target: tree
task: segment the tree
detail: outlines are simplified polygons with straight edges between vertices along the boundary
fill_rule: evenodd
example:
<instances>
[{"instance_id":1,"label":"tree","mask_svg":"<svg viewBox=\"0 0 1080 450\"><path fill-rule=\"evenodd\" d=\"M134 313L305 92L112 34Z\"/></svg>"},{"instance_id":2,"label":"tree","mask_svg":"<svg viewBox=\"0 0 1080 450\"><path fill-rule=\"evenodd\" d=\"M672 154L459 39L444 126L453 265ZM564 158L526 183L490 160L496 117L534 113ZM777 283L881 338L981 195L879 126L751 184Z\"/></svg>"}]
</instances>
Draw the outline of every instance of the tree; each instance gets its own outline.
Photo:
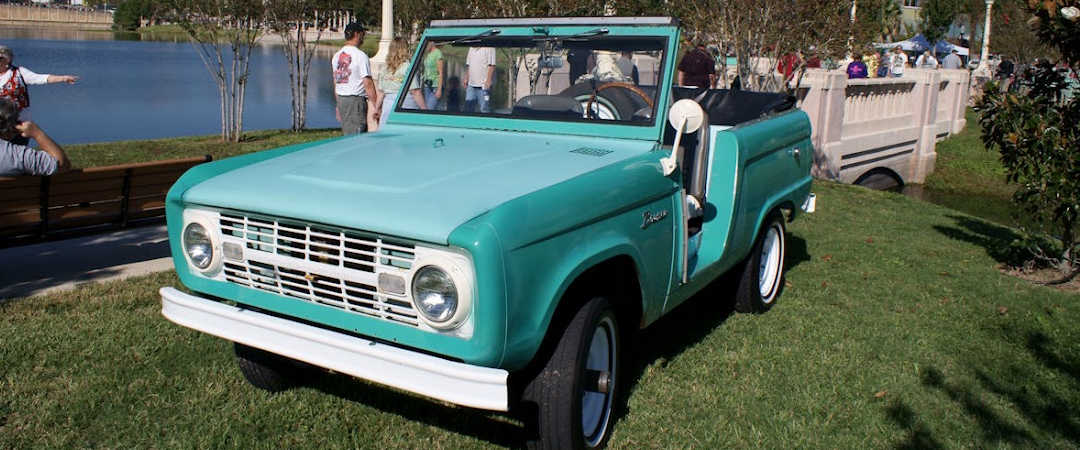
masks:
<instances>
[{"instance_id":1,"label":"tree","mask_svg":"<svg viewBox=\"0 0 1080 450\"><path fill-rule=\"evenodd\" d=\"M857 21L854 34L856 40L868 42L876 41L883 42L893 42L900 34L902 19L902 13L899 4L896 0L861 0L858 4Z\"/></svg>"},{"instance_id":2,"label":"tree","mask_svg":"<svg viewBox=\"0 0 1080 450\"><path fill-rule=\"evenodd\" d=\"M922 20L921 24L923 36L933 45L944 37L952 24L956 19L960 9L959 0L924 0L921 4L921 9L920 13Z\"/></svg>"},{"instance_id":3,"label":"tree","mask_svg":"<svg viewBox=\"0 0 1080 450\"><path fill-rule=\"evenodd\" d=\"M982 138L988 149L998 149L1008 182L1018 185L1013 200L1025 218L1032 223L1036 238L1027 244L1032 250L1032 262L1048 262L1062 271L1063 277L1050 283L1065 283L1080 274L1080 245L1077 227L1080 218L1080 102L1077 98L1063 99L1060 94L1062 75L1047 62L1035 69L1036 80L1030 91L1021 94L1003 91L991 83L977 106L983 131ZM1080 69L1080 4L1077 0L1029 2L1025 9L1030 16L1029 23L1041 39L1059 50L1064 61L1075 69Z\"/></svg>"},{"instance_id":4,"label":"tree","mask_svg":"<svg viewBox=\"0 0 1080 450\"><path fill-rule=\"evenodd\" d=\"M777 61L783 56L808 51L812 45L817 55L823 59L840 59L846 52L849 34L852 30L850 19L851 0L824 0L817 2L806 2L790 0L688 0L677 4L663 5L666 9L659 14L674 13L683 21L685 38L718 45L723 53L734 52L738 61L737 70L743 87L751 90L766 91L779 91L789 89L798 84L805 69L805 59L800 60L795 81L791 86L774 76Z\"/></svg>"},{"instance_id":5,"label":"tree","mask_svg":"<svg viewBox=\"0 0 1080 450\"><path fill-rule=\"evenodd\" d=\"M265 9L262 0L173 0L173 8L178 14L178 23L189 36L200 57L217 85L219 91L222 139L239 142L242 136L243 126L244 99L249 73L250 56L252 49L260 35Z\"/></svg>"},{"instance_id":6,"label":"tree","mask_svg":"<svg viewBox=\"0 0 1080 450\"><path fill-rule=\"evenodd\" d=\"M156 17L162 9L160 3L153 0L126 0L118 6L114 14L114 28L127 31L134 30L140 27L143 19L153 23Z\"/></svg>"},{"instance_id":7,"label":"tree","mask_svg":"<svg viewBox=\"0 0 1080 450\"><path fill-rule=\"evenodd\" d=\"M997 0L993 7L991 48L993 52L1006 56L1015 61L1030 61L1037 57L1053 57L1057 59L1056 50L1044 43L1027 23L1027 19L1031 16L1027 13L1025 0ZM985 17L985 7L979 16Z\"/></svg>"},{"instance_id":8,"label":"tree","mask_svg":"<svg viewBox=\"0 0 1080 450\"><path fill-rule=\"evenodd\" d=\"M306 128L306 112L309 74L312 58L322 36L323 24L318 23L318 11L330 9L331 3L326 0L269 0L265 3L266 9L266 21L270 30L282 39L282 50L289 68L291 103L291 130L296 131ZM314 41L308 41L307 32L309 23L317 30Z\"/></svg>"}]
</instances>

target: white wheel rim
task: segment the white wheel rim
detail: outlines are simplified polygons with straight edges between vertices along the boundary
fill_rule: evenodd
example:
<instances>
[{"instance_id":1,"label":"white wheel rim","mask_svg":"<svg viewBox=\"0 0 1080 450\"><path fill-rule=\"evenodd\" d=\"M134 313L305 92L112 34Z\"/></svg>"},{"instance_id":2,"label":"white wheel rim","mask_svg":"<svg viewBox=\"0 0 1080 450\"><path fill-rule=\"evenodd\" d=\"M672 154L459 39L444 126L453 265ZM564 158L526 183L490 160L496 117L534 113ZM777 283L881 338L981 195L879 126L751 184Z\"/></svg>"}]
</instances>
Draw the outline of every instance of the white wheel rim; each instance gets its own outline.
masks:
<instances>
[{"instance_id":1,"label":"white wheel rim","mask_svg":"<svg viewBox=\"0 0 1080 450\"><path fill-rule=\"evenodd\" d=\"M604 120L618 120L618 116L615 112L615 108L610 103L607 99L597 96L594 102L592 102L591 115L589 109L589 96L586 96L577 98L585 112L583 115L584 118L596 118Z\"/></svg>"},{"instance_id":2,"label":"white wheel rim","mask_svg":"<svg viewBox=\"0 0 1080 450\"><path fill-rule=\"evenodd\" d=\"M590 342L585 368L589 370L601 371L608 374L608 393L593 391L587 385L582 393L582 429L586 443L590 448L598 445L605 434L609 422L613 392L616 386L615 359L616 344L613 333L614 328L613 323L609 317L605 317L597 326Z\"/></svg>"},{"instance_id":3,"label":"white wheel rim","mask_svg":"<svg viewBox=\"0 0 1080 450\"><path fill-rule=\"evenodd\" d=\"M773 224L768 230L763 240L760 257L759 274L759 293L764 303L771 303L775 297L782 269L784 252L782 230L778 224Z\"/></svg>"}]
</instances>

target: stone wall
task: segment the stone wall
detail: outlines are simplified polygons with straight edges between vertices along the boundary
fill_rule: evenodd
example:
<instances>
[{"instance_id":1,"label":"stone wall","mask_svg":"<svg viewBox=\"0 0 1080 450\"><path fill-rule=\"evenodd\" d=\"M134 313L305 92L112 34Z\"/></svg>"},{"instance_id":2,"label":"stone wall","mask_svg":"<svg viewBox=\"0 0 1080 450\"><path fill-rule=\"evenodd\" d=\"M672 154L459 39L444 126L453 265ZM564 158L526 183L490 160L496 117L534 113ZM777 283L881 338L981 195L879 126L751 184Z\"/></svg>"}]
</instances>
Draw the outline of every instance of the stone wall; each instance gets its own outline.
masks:
<instances>
[{"instance_id":1,"label":"stone wall","mask_svg":"<svg viewBox=\"0 0 1080 450\"><path fill-rule=\"evenodd\" d=\"M66 8L16 5L2 4L0 8L0 24L5 25L28 26L51 26L101 29L110 29L113 23L113 14L104 12Z\"/></svg>"},{"instance_id":2,"label":"stone wall","mask_svg":"<svg viewBox=\"0 0 1080 450\"><path fill-rule=\"evenodd\" d=\"M903 78L848 79L843 71L808 70L798 92L800 107L811 117L815 150L814 176L852 184L869 171L890 171L906 183L922 183L933 170L936 161L935 142L962 130L966 124L965 116L970 76L967 70L930 70L908 69Z\"/></svg>"}]
</instances>

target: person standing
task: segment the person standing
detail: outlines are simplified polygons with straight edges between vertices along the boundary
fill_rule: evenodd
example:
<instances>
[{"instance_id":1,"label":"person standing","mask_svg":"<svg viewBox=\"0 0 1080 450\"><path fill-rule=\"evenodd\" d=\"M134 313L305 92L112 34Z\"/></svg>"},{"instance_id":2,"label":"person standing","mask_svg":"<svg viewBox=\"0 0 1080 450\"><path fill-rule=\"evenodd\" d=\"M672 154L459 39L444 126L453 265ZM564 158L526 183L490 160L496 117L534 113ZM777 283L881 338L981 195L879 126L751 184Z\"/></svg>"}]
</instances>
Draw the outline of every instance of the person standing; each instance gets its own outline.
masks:
<instances>
[{"instance_id":1,"label":"person standing","mask_svg":"<svg viewBox=\"0 0 1080 450\"><path fill-rule=\"evenodd\" d=\"M595 59L591 50L582 48L572 48L567 51L567 61L569 65L568 79L570 85L574 85L581 76L592 71L595 64Z\"/></svg>"},{"instance_id":2,"label":"person standing","mask_svg":"<svg viewBox=\"0 0 1080 450\"><path fill-rule=\"evenodd\" d=\"M17 106L20 117L24 120L30 120L30 99L27 86L58 83L64 83L73 84L79 80L79 76L68 75L38 74L26 68L13 65L13 52L9 47L0 45L0 97L9 99Z\"/></svg>"},{"instance_id":3,"label":"person standing","mask_svg":"<svg viewBox=\"0 0 1080 450\"><path fill-rule=\"evenodd\" d=\"M355 22L347 25L344 30L345 44L331 59L331 66L337 103L337 116L342 125L342 130L345 135L367 132L368 111L376 109L376 91L371 75L369 57L358 48L366 33L363 26Z\"/></svg>"},{"instance_id":4,"label":"person standing","mask_svg":"<svg viewBox=\"0 0 1080 450\"><path fill-rule=\"evenodd\" d=\"M938 63L936 59L929 50L925 51L917 58L915 66L921 69L937 69Z\"/></svg>"},{"instance_id":5,"label":"person standing","mask_svg":"<svg viewBox=\"0 0 1080 450\"><path fill-rule=\"evenodd\" d=\"M466 89L465 102L465 112L476 112L489 113L490 91L494 79L496 66L496 58L495 49L491 47L470 47L466 59L466 68L463 83Z\"/></svg>"},{"instance_id":6,"label":"person standing","mask_svg":"<svg viewBox=\"0 0 1080 450\"><path fill-rule=\"evenodd\" d=\"M17 103L5 98L0 98L0 176L15 176L24 175L47 176L70 167L70 162L66 154L61 147L52 140L42 129L32 122L28 121L20 121ZM25 141L32 139L40 145L42 149L38 150L23 144L14 142L18 137Z\"/></svg>"},{"instance_id":7,"label":"person standing","mask_svg":"<svg viewBox=\"0 0 1080 450\"><path fill-rule=\"evenodd\" d=\"M885 78L890 76L891 72L891 59L889 56L888 52L882 52L878 57L878 67L875 73L876 77L881 78Z\"/></svg>"},{"instance_id":8,"label":"person standing","mask_svg":"<svg viewBox=\"0 0 1080 450\"><path fill-rule=\"evenodd\" d=\"M956 49L952 49L949 55L944 58L942 62L942 69L963 69L963 63L958 55L958 51Z\"/></svg>"},{"instance_id":9,"label":"person standing","mask_svg":"<svg viewBox=\"0 0 1080 450\"><path fill-rule=\"evenodd\" d=\"M638 85L640 80L637 66L633 61L633 53L630 51L621 51L619 59L615 62L624 78L630 79L634 85Z\"/></svg>"},{"instance_id":10,"label":"person standing","mask_svg":"<svg viewBox=\"0 0 1080 450\"><path fill-rule=\"evenodd\" d=\"M862 55L854 54L852 62L848 64L846 71L849 79L867 78L868 74L868 69L866 65L862 60Z\"/></svg>"},{"instance_id":11,"label":"person standing","mask_svg":"<svg viewBox=\"0 0 1080 450\"><path fill-rule=\"evenodd\" d=\"M389 47L386 62L381 70L376 74L375 81L377 98L376 102L380 115L375 129L384 125L390 112L394 107L409 70L408 59L409 55L407 42L402 38L398 37L393 39ZM426 109L425 98L418 83L414 79L408 92L408 96L403 100L402 109Z\"/></svg>"},{"instance_id":12,"label":"person standing","mask_svg":"<svg viewBox=\"0 0 1080 450\"><path fill-rule=\"evenodd\" d=\"M904 71L908 62L908 57L901 47L897 46L894 49L890 62L891 75L898 78L903 77Z\"/></svg>"},{"instance_id":13,"label":"person standing","mask_svg":"<svg viewBox=\"0 0 1080 450\"><path fill-rule=\"evenodd\" d=\"M703 88L707 89L712 87L716 77L713 58L707 53L704 43L697 43L694 48L687 51L678 65L677 82L678 86L685 86Z\"/></svg>"},{"instance_id":14,"label":"person standing","mask_svg":"<svg viewBox=\"0 0 1080 450\"><path fill-rule=\"evenodd\" d=\"M867 77L877 76L876 75L878 71L879 59L878 55L872 51L868 51L863 54L862 59L867 69Z\"/></svg>"},{"instance_id":15,"label":"person standing","mask_svg":"<svg viewBox=\"0 0 1080 450\"><path fill-rule=\"evenodd\" d=\"M426 106L420 109L435 109L443 96L443 92L445 63L442 52L433 42L429 41L427 48L427 53L423 60L423 88L424 103Z\"/></svg>"}]
</instances>

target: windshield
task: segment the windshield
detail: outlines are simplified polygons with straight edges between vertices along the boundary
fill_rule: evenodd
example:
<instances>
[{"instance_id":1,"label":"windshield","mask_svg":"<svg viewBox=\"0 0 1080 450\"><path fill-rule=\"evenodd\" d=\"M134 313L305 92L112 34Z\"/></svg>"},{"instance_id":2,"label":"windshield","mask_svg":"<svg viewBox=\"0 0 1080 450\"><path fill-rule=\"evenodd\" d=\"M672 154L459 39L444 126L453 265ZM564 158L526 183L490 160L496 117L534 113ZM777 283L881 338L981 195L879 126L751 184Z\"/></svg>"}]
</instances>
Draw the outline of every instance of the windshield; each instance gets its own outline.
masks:
<instances>
[{"instance_id":1,"label":"windshield","mask_svg":"<svg viewBox=\"0 0 1080 450\"><path fill-rule=\"evenodd\" d=\"M398 100L397 111L436 114L473 115L507 118L570 121L599 121L651 126L656 115L657 83L661 81L666 37L607 36L607 29L599 29L574 36L498 36L495 29L477 36L439 37L425 40L420 57Z\"/></svg>"}]
</instances>

